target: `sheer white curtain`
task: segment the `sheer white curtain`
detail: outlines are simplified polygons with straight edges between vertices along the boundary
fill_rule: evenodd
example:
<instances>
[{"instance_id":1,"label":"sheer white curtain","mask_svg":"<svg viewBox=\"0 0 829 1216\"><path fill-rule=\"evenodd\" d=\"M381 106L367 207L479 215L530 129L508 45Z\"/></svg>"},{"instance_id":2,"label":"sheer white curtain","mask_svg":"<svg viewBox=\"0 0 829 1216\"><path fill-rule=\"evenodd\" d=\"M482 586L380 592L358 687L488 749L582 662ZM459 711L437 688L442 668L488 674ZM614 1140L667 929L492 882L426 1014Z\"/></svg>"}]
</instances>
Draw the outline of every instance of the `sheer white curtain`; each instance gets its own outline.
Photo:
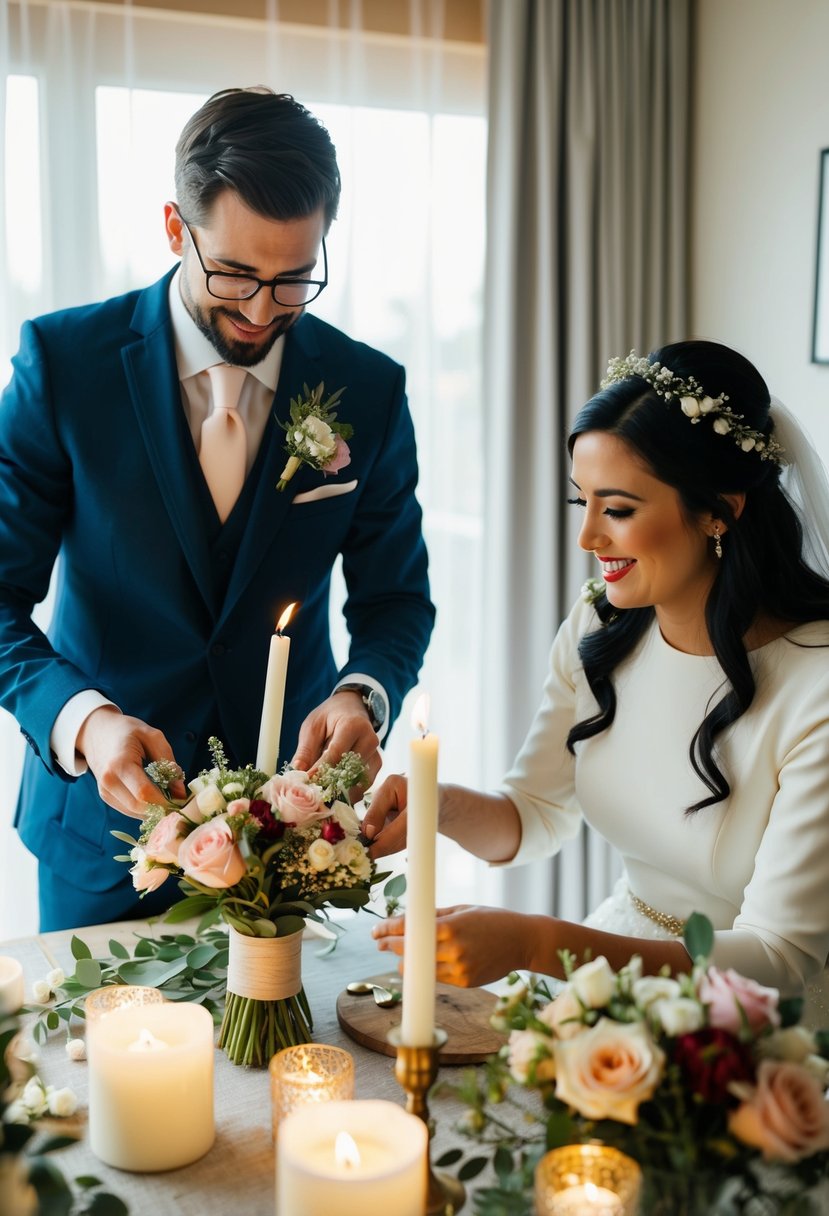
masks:
<instances>
[{"instance_id":1,"label":"sheer white curtain","mask_svg":"<svg viewBox=\"0 0 829 1216\"><path fill-rule=\"evenodd\" d=\"M442 773L449 779L480 782L481 749L473 710L479 699L478 655L482 521L480 362L486 141L484 48L444 40L442 0L410 0L410 37L374 34L363 27L361 3L351 2L349 29L281 23L277 0L267 0L264 22L59 0L0 2L0 141L6 132L5 191L0 200L0 385L6 382L21 320L46 310L90 301L152 282L172 264L162 227L162 203L173 195L173 147L184 121L210 93L227 86L260 83L294 94L328 125L340 157L344 186L341 212L328 241L332 283L314 310L352 335L386 351L405 365L420 454L421 488L438 623L420 683L431 692L434 726L441 736ZM36 928L35 867L10 827L23 748L15 722L0 713L0 937ZM443 869L441 898L473 897L478 868L449 854ZM404 768L410 713L408 704L386 747L388 768Z\"/></svg>"},{"instance_id":2,"label":"sheer white curtain","mask_svg":"<svg viewBox=\"0 0 829 1216\"><path fill-rule=\"evenodd\" d=\"M596 389L610 356L686 336L690 97L690 4L682 0L491 0L489 8L489 92L488 231L484 351L485 435L488 476L485 519L487 557L484 596L484 636L493 642L483 669L483 733L487 784L499 780L520 745L540 698L552 638L587 576L597 572L575 543L575 520L565 516L569 469L563 445L570 421ZM556 859L492 876L497 900L513 908L579 919L608 892L619 863L604 842L587 830Z\"/></svg>"}]
</instances>

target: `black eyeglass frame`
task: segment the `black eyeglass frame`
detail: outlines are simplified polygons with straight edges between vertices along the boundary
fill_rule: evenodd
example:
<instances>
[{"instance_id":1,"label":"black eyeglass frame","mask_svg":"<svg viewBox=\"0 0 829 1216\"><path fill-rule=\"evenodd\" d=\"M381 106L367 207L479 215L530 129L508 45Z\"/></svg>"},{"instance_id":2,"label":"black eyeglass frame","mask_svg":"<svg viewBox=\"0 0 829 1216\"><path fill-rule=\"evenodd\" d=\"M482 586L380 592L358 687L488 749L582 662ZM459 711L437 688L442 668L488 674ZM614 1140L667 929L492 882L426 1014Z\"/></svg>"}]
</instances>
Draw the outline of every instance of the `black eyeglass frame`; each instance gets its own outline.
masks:
<instances>
[{"instance_id":1,"label":"black eyeglass frame","mask_svg":"<svg viewBox=\"0 0 829 1216\"><path fill-rule=\"evenodd\" d=\"M270 280L263 280L251 274L227 271L211 271L206 267L192 231L177 207L176 212L189 236L205 277L206 290L215 298L226 302L250 300L255 297L262 288L269 288L273 301L283 307L303 307L317 298L328 284L328 264L325 237L321 240L324 266L324 276L323 280L289 276L276 276ZM211 288L211 279L247 279L257 284L255 289L247 295L225 296L218 295ZM276 294L279 285L294 285L318 289L301 302L288 302L280 300Z\"/></svg>"}]
</instances>

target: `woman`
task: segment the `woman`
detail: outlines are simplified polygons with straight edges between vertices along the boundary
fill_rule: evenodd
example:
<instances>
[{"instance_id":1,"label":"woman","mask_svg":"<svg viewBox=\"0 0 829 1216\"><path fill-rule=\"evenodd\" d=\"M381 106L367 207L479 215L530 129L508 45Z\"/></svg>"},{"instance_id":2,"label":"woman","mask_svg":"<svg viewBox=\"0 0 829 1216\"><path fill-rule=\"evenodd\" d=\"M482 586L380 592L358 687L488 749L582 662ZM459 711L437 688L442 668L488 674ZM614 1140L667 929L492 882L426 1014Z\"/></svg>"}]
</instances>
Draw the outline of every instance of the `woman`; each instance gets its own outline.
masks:
<instances>
[{"instance_id":1,"label":"woman","mask_svg":"<svg viewBox=\"0 0 829 1216\"><path fill-rule=\"evenodd\" d=\"M829 951L829 586L824 538L829 535L829 494L819 462L792 417L770 399L765 383L748 360L718 343L695 341L667 346L648 357L612 361L602 389L579 413L569 439L574 507L584 514L578 543L596 555L603 580L574 608L556 636L543 700L521 751L499 791L487 794L442 785L439 830L488 862L518 864L555 853L585 817L623 856L625 875L610 898L583 924L489 908L444 909L438 917L438 979L477 986L518 967L560 976L559 950L605 955L616 969L638 952L647 972L688 970L688 957L681 939L683 923L694 910L706 913L716 929L713 962L794 995L821 976ZM397 850L405 843L405 780L394 776L379 789L364 823L376 857ZM807 539L795 508L798 493L781 485L783 467L787 480L809 473ZM402 954L403 917L376 927L379 948ZM826 512L815 528L814 511Z\"/></svg>"}]
</instances>

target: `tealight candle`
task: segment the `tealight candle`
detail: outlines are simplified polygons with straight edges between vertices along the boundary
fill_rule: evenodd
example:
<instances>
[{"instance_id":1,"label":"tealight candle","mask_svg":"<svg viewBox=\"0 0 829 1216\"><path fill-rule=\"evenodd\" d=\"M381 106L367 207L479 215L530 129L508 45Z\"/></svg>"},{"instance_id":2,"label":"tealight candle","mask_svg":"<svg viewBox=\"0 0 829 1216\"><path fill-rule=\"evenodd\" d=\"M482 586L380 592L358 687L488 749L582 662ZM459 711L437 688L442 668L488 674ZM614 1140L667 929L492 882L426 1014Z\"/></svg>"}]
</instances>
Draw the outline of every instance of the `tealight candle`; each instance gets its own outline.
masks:
<instances>
[{"instance_id":1,"label":"tealight candle","mask_svg":"<svg viewBox=\"0 0 829 1216\"><path fill-rule=\"evenodd\" d=\"M89 1137L91 1149L102 1162L128 1171L145 1172L174 1169L199 1159L213 1145L215 1134L213 1107L213 1020L201 1005L165 1003L122 1006L97 1019L88 1042L89 1074Z\"/></svg>"},{"instance_id":2,"label":"tealight candle","mask_svg":"<svg viewBox=\"0 0 829 1216\"><path fill-rule=\"evenodd\" d=\"M387 1100L335 1101L297 1109L281 1121L277 1132L276 1216L365 1216L366 1212L392 1213L396 1216L424 1216L427 1192L427 1129L423 1121Z\"/></svg>"},{"instance_id":3,"label":"tealight candle","mask_svg":"<svg viewBox=\"0 0 829 1216\"><path fill-rule=\"evenodd\" d=\"M119 984L111 984L95 990L88 995L84 1002L84 1015L88 1025L104 1015L118 1008L162 1003L165 999L160 989L146 986Z\"/></svg>"},{"instance_id":4,"label":"tealight candle","mask_svg":"<svg viewBox=\"0 0 829 1216\"><path fill-rule=\"evenodd\" d=\"M270 1073L274 1138L281 1119L299 1107L337 1100L350 1100L354 1092L354 1058L344 1049L325 1044L308 1043L285 1048L272 1057L269 1067Z\"/></svg>"},{"instance_id":5,"label":"tealight candle","mask_svg":"<svg viewBox=\"0 0 829 1216\"><path fill-rule=\"evenodd\" d=\"M602 1145L564 1145L548 1153L538 1163L535 1176L535 1203L538 1216L633 1216L637 1213L642 1171L634 1160L614 1148Z\"/></svg>"},{"instance_id":6,"label":"tealight candle","mask_svg":"<svg viewBox=\"0 0 829 1216\"><path fill-rule=\"evenodd\" d=\"M13 1014L17 1012L23 1004L25 995L23 971L22 966L18 960L5 956L0 956L0 1015Z\"/></svg>"}]
</instances>

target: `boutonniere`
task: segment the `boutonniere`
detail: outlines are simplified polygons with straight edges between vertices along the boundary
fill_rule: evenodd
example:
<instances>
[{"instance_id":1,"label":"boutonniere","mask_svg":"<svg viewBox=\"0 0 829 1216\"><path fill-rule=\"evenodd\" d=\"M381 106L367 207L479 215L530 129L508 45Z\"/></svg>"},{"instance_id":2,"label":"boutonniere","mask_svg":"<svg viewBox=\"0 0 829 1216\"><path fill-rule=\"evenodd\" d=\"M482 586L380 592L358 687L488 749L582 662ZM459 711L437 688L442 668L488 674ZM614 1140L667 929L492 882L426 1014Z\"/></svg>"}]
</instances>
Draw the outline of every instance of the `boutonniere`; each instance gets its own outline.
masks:
<instances>
[{"instance_id":1,"label":"boutonniere","mask_svg":"<svg viewBox=\"0 0 829 1216\"><path fill-rule=\"evenodd\" d=\"M278 423L288 433L285 448L288 458L276 488L282 492L301 464L305 463L325 474L337 472L350 463L350 451L346 440L352 436L353 428L348 424L336 421L336 406L345 389L341 388L324 400L324 383L320 382L313 391L303 384L303 394L290 401L290 421Z\"/></svg>"}]
</instances>

